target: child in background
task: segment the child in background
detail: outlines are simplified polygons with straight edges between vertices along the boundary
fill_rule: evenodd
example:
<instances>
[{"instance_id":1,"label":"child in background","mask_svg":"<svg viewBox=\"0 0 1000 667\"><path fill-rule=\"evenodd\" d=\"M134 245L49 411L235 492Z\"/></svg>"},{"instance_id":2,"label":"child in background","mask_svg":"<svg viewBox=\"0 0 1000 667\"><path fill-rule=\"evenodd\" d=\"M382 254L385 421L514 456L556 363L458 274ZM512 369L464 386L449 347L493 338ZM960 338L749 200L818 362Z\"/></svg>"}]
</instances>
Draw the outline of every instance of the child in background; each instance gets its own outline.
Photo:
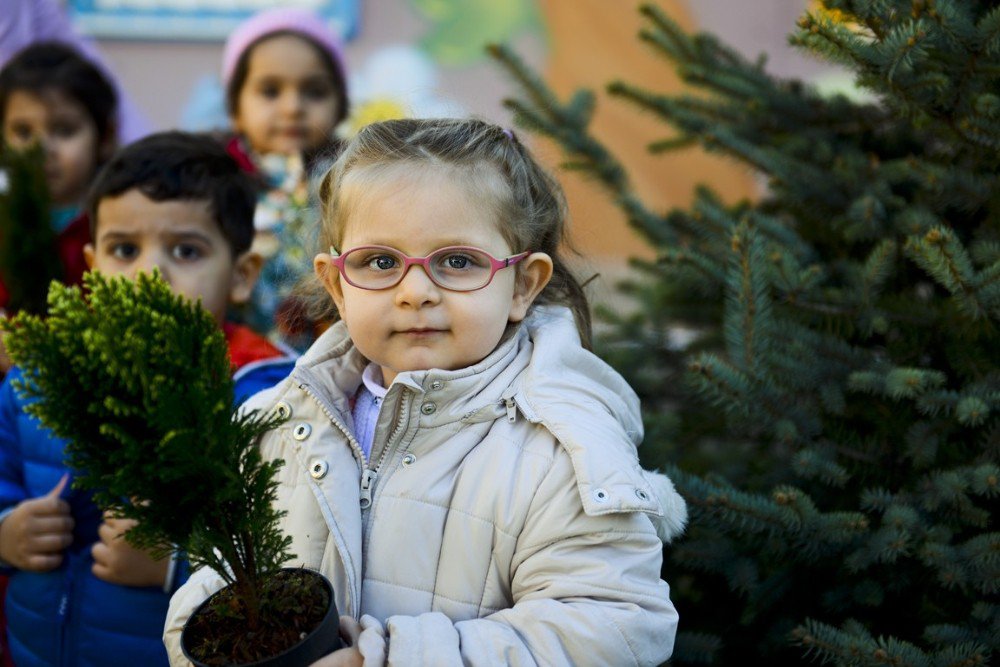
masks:
<instances>
[{"instance_id":1,"label":"child in background","mask_svg":"<svg viewBox=\"0 0 1000 667\"><path fill-rule=\"evenodd\" d=\"M57 249L64 271L64 281L69 284L79 283L86 268L82 252L84 245L90 241L90 224L81 208L85 194L101 165L112 153L116 145L116 127L117 99L113 86L97 67L68 46L53 41L32 45L20 52L0 70L0 126L4 142L13 150L22 150L39 143L44 151L46 179L51 200L51 224L57 235ZM0 283L0 309L7 305L7 289Z\"/></svg>"},{"instance_id":2,"label":"child in background","mask_svg":"<svg viewBox=\"0 0 1000 667\"><path fill-rule=\"evenodd\" d=\"M566 214L558 184L544 173L512 133L482 122L465 120L400 120L369 125L350 141L322 184L324 251L315 257L316 276L341 317L300 359L288 380L249 401L246 407L290 413L290 423L261 437L264 458L284 457L276 503L288 513L281 524L300 565L319 570L333 582L342 631L351 644L319 661L316 666L357 665L659 665L671 655L678 618L661 577L662 540L679 532L687 515L668 478L640 470L636 449L643 433L637 397L620 376L589 351L589 312L584 292L559 255ZM173 665L182 665L179 634L191 610L221 585L221 577L207 569L198 571L172 599L165 635Z\"/></svg>"},{"instance_id":3,"label":"child in background","mask_svg":"<svg viewBox=\"0 0 1000 667\"><path fill-rule=\"evenodd\" d=\"M70 47L56 42L39 42L20 51L0 69L0 135L9 150L22 150L39 143L44 153L46 180L50 198L50 223L56 235L56 246L51 251L57 254L63 271L62 279L69 284L79 284L86 269L82 250L90 238L89 221L81 212L81 203L85 193L103 161L112 153L116 144L117 97L113 87L101 70ZM9 667L9 651L4 639L4 593L9 579L0 574L0 664ZM0 278L0 316L5 316L10 294ZM10 360L0 342L0 379L10 368ZM19 239L0 239L0 243L17 243Z\"/></svg>"},{"instance_id":4,"label":"child in background","mask_svg":"<svg viewBox=\"0 0 1000 667\"><path fill-rule=\"evenodd\" d=\"M308 10L280 8L258 13L239 26L229 37L224 48L222 71L228 113L236 134L226 147L249 171L259 176L264 185L255 219L257 234L254 248L265 258L265 266L244 318L252 326L270 337L303 349L315 339L314 324L305 319L300 303L291 294L293 286L312 272L311 250L317 233L318 216L309 199L309 174L315 162L334 147L334 127L347 116L348 107L345 69L339 40L319 18Z\"/></svg>"},{"instance_id":5,"label":"child in background","mask_svg":"<svg viewBox=\"0 0 1000 667\"><path fill-rule=\"evenodd\" d=\"M120 665L124 667L167 665L167 657L161 638L169 597L188 574L182 555L157 561L129 545L121 536L133 523L128 520L104 518L87 493L71 490L63 454L64 445L24 410L24 401L10 385L23 374L15 367L0 388L0 558L12 573L7 598L8 632L13 659L19 667ZM261 260L251 249L256 194L252 181L219 144L209 137L174 132L151 135L123 149L107 164L95 183L88 202L95 241L84 249L88 266L107 275L134 276L158 268L175 292L200 301L226 333L233 365L237 402L287 376L293 361L255 333L223 321L228 305L249 299Z\"/></svg>"}]
</instances>

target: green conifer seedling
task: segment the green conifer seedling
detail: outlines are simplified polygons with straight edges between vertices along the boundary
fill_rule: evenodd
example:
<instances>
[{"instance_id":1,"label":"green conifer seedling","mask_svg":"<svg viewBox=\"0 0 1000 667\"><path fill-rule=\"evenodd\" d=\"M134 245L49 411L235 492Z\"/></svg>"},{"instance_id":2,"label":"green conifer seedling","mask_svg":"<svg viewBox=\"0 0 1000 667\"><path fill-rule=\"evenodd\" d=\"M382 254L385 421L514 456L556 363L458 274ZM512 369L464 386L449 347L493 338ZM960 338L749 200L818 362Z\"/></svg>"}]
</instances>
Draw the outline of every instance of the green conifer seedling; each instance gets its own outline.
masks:
<instances>
[{"instance_id":1,"label":"green conifer seedling","mask_svg":"<svg viewBox=\"0 0 1000 667\"><path fill-rule=\"evenodd\" d=\"M254 625L262 579L294 556L288 554L289 540L277 528L281 514L271 507L277 485L275 474L283 461L263 462L255 442L261 434L281 423L279 417L252 412L233 415L234 390L227 344L221 330L208 311L174 293L158 274L140 275L135 282L91 272L84 277L85 290L53 283L48 295L49 317L22 312L4 325L9 354L25 373L19 389L32 400L27 410L66 442L69 463L76 472L74 487L93 491L96 503L120 517L139 521L126 535L128 542L162 556L179 547L194 566L208 566L221 574L247 605L248 624Z\"/></svg>"},{"instance_id":2,"label":"green conifer seedling","mask_svg":"<svg viewBox=\"0 0 1000 667\"><path fill-rule=\"evenodd\" d=\"M56 236L49 222L49 198L44 171L44 155L40 148L23 151L14 151L0 142L0 276L9 294L6 307L11 313L23 310L36 313L44 312L49 282L63 276L56 250Z\"/></svg>"}]
</instances>

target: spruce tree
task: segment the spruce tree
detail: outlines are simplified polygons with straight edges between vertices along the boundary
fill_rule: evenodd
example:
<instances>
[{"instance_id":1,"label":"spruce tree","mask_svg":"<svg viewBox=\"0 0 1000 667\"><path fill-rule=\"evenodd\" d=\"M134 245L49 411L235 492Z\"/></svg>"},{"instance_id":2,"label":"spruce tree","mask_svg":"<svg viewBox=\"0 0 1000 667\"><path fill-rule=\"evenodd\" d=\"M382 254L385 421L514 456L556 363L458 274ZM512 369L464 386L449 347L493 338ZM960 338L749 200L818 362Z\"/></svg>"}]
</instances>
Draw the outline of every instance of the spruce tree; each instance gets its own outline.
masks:
<instances>
[{"instance_id":1,"label":"spruce tree","mask_svg":"<svg viewBox=\"0 0 1000 667\"><path fill-rule=\"evenodd\" d=\"M746 164L767 181L760 200L728 204L706 183L686 210L651 211L633 191L622 165L588 130L595 97L585 90L563 103L508 49L492 49L519 82L524 94L507 101L519 123L560 143L569 167L582 170L601 183L656 252L655 261L633 261L635 278L620 288L638 304L632 313L599 312L611 329L600 343L601 352L626 375L643 400L648 435L640 453L645 465L665 468L689 503L691 518L686 536L665 548L663 570L682 618L673 664L986 665L1000 652L1000 534L996 525L1000 471L1000 6L977 0L827 0L801 18L790 39L803 49L847 67L876 101L862 104L841 95L825 97L801 82L777 79L709 34L688 35L655 7L642 7L647 22L639 37L676 68L692 92L670 96L618 81L608 85L609 94L663 118L666 134L649 146L658 153L696 144ZM677 331L686 331L691 341L678 345Z\"/></svg>"}]
</instances>

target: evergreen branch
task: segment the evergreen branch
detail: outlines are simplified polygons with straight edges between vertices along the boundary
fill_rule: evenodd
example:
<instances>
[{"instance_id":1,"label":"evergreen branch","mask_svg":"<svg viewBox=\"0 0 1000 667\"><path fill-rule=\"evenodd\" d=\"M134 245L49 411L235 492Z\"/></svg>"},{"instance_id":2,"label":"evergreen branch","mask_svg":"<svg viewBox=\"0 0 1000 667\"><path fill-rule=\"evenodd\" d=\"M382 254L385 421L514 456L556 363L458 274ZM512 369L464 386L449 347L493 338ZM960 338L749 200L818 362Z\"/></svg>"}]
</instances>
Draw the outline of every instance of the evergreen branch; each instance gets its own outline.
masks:
<instances>
[{"instance_id":1,"label":"evergreen branch","mask_svg":"<svg viewBox=\"0 0 1000 667\"><path fill-rule=\"evenodd\" d=\"M528 95L528 101L508 99L503 103L515 112L516 118L566 146L568 153L588 172L593 174L615 197L616 204L625 212L631 226L654 244L671 243L676 239L674 232L663 224L663 219L649 211L633 193L621 163L587 132L590 119L588 105L579 103L574 110L572 103L563 107L544 85L513 52L504 46L492 45L487 49L521 85Z\"/></svg>"},{"instance_id":2,"label":"evergreen branch","mask_svg":"<svg viewBox=\"0 0 1000 667\"><path fill-rule=\"evenodd\" d=\"M52 228L49 213L49 196L44 173L44 155L40 147L21 152L8 148L0 139L0 277L8 293L7 309L12 312L25 311L39 314L45 311L48 288L51 281L63 279L63 270L56 251L56 235Z\"/></svg>"},{"instance_id":3,"label":"evergreen branch","mask_svg":"<svg viewBox=\"0 0 1000 667\"><path fill-rule=\"evenodd\" d=\"M140 274L135 282L88 273L85 277L86 291L52 284L47 319L24 312L4 324L9 354L24 370L24 379L17 388L32 401L26 410L65 441L69 464L76 472L74 487L93 491L96 504L139 523L125 534L130 544L162 554L177 545L195 565L212 565L227 581L243 589L254 589L261 575L275 570L294 556L287 553L290 540L281 536L277 525L281 514L274 509L279 461L264 463L257 447L259 436L283 422L278 416L255 413L233 416L233 383L226 340L210 312L174 293L158 274ZM199 492L178 492L179 486Z\"/></svg>"},{"instance_id":4,"label":"evergreen branch","mask_svg":"<svg viewBox=\"0 0 1000 667\"><path fill-rule=\"evenodd\" d=\"M909 237L904 248L906 254L940 284L953 294L961 310L972 319L978 319L987 315L991 310L979 300L976 285L977 281L970 256L951 230L945 227L938 227L931 230L921 237Z\"/></svg>"}]
</instances>

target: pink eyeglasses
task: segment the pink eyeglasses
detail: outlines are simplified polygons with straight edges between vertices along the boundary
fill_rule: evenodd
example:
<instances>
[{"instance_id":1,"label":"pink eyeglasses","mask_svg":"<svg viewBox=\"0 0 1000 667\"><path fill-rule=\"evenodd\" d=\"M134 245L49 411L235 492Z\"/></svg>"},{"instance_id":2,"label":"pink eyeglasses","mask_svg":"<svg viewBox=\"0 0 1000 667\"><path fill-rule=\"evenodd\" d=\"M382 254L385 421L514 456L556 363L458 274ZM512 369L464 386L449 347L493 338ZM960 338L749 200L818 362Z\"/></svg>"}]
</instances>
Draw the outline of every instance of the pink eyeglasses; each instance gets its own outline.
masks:
<instances>
[{"instance_id":1,"label":"pink eyeglasses","mask_svg":"<svg viewBox=\"0 0 1000 667\"><path fill-rule=\"evenodd\" d=\"M512 266L529 255L530 250L498 260L480 248L461 246L452 246L441 248L424 257L411 257L392 247L372 245L356 247L341 255L331 246L332 261L346 281L357 288L369 290L381 290L390 288L400 283L412 265L421 265L432 282L444 289L463 292L482 289L490 283L497 271Z\"/></svg>"}]
</instances>

